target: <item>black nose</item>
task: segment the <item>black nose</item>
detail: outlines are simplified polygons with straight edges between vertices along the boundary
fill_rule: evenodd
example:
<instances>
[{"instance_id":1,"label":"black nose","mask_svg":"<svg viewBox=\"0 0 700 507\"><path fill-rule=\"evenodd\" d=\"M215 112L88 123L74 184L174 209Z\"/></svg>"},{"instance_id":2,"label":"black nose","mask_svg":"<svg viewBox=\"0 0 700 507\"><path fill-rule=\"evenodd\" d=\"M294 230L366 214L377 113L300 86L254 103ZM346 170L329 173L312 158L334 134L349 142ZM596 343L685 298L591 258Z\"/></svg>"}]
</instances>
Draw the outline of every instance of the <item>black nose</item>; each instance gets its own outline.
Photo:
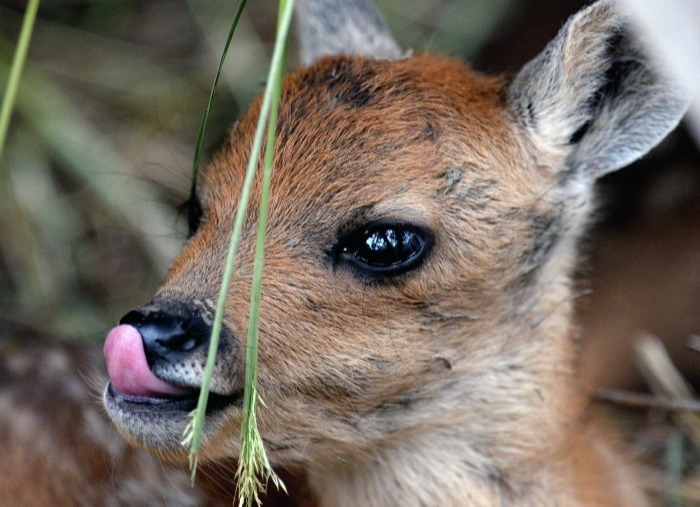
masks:
<instances>
[{"instance_id":1,"label":"black nose","mask_svg":"<svg viewBox=\"0 0 700 507\"><path fill-rule=\"evenodd\" d=\"M201 316L198 310L181 307L173 309L163 309L156 306L145 306L134 309L123 316L119 323L131 325L139 331L143 341L147 360L150 366L158 359L169 359L176 355L186 355L209 341L211 329Z\"/></svg>"}]
</instances>

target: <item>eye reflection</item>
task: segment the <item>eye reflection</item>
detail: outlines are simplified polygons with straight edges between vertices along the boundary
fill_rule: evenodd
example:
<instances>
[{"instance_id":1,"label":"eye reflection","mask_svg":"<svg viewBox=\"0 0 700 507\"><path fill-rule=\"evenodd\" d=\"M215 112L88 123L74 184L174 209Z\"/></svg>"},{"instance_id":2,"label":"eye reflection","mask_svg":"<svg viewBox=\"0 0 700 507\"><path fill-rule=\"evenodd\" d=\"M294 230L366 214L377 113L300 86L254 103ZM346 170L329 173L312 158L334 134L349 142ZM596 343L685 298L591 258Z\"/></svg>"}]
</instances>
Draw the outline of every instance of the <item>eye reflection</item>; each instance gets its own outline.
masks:
<instances>
[{"instance_id":1,"label":"eye reflection","mask_svg":"<svg viewBox=\"0 0 700 507\"><path fill-rule=\"evenodd\" d=\"M379 223L359 230L350 236L339 244L340 260L346 261L364 273L370 275L375 278L380 277L384 278L398 275L416 267L426 255L432 241L430 233L419 227L406 224L385 224Z\"/></svg>"}]
</instances>

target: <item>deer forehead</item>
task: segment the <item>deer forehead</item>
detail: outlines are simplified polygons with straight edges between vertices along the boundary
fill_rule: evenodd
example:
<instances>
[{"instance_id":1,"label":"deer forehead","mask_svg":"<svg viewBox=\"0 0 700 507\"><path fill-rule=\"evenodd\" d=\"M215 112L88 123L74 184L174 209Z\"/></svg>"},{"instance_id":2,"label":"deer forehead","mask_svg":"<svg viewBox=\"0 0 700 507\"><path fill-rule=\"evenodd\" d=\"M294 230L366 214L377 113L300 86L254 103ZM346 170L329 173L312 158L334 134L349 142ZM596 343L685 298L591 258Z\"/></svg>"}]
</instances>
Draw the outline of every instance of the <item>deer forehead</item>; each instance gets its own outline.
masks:
<instances>
[{"instance_id":1,"label":"deer forehead","mask_svg":"<svg viewBox=\"0 0 700 507\"><path fill-rule=\"evenodd\" d=\"M276 219L298 223L300 217L334 216L344 220L362 210L371 209L378 217L413 213L427 221L446 205L444 197L452 187L467 183L467 173L480 181L503 182L502 187L522 190L522 175L513 168L523 162L523 149L504 105L502 81L480 75L459 62L435 56L420 56L391 62L359 58L327 58L308 68L292 73L285 79L278 121L270 213L273 227ZM213 214L229 217L238 199L259 110L258 100L232 131L228 141L203 177L203 201Z\"/></svg>"}]
</instances>

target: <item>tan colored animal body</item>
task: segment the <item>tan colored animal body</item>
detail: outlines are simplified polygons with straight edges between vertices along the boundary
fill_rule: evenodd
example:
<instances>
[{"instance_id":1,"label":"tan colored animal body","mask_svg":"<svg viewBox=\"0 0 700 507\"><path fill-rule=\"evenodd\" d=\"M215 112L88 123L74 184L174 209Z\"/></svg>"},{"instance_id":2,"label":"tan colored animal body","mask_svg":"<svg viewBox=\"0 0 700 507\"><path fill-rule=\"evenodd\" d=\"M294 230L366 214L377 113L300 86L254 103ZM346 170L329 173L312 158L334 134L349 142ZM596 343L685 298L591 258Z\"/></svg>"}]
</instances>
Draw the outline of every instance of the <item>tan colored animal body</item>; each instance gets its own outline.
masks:
<instances>
[{"instance_id":1,"label":"tan colored animal body","mask_svg":"<svg viewBox=\"0 0 700 507\"><path fill-rule=\"evenodd\" d=\"M573 17L550 45L512 80L486 77L453 60L431 55L405 56L366 1L298 0L303 68L291 73L284 82L277 135L261 309L259 391L266 404L259 413L260 429L273 465L304 470L321 506L516 505L644 505L644 498L605 424L591 412L576 373L576 327L572 321L572 271L577 260L577 247L594 205L594 180L644 155L676 125L685 110L685 98L658 74L629 32L612 2L599 1ZM259 109L257 101L237 125L198 183L202 214L167 280L150 303L127 314L109 336L105 348L111 381L104 394L107 411L127 440L174 460L186 460L187 450L179 444L201 382L215 299ZM202 460L215 461L235 458L239 452L245 341L256 225L256 211L250 211L231 284L205 428Z\"/></svg>"}]
</instances>

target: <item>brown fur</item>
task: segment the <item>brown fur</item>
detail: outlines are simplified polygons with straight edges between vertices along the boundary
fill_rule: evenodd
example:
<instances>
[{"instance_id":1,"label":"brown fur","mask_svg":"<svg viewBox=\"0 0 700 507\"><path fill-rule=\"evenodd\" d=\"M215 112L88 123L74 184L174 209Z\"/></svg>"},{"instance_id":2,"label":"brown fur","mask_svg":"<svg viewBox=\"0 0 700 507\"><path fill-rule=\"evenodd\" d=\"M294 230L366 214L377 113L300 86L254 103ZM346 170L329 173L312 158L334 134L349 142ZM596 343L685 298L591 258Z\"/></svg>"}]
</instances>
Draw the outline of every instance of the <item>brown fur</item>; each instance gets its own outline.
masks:
<instances>
[{"instance_id":1,"label":"brown fur","mask_svg":"<svg viewBox=\"0 0 700 507\"><path fill-rule=\"evenodd\" d=\"M479 75L460 62L426 54L389 61L357 56L331 56L290 74L284 81L275 154L260 323L259 393L266 404L259 409L260 429L273 465L303 469L322 506L419 505L644 505L633 474L603 419L592 413L576 375L576 328L572 323L572 271L577 259L576 250L592 208L592 181L652 147L679 119L683 101L646 83L654 77L647 67L624 67L630 79L607 84L602 75L612 71L616 56L608 58L606 38L618 34L619 26L609 2L601 2L567 24L548 51L511 82ZM198 307L209 315L221 281L224 259L259 110L259 101L242 117L202 177L199 188L204 214L198 230L182 251L151 307ZM418 268L386 280L369 279L331 254L345 234L378 221L409 223L431 232L435 244ZM236 394L243 388L243 363L258 202L252 198L226 306L225 327L211 388L215 394ZM188 451L179 444L188 414L152 409L132 413L108 397L106 406L120 431L134 443L183 461ZM215 462L238 456L241 409L235 404L207 416L202 460ZM193 350L187 362L155 367L152 372L170 382L197 386L206 353L206 347ZM622 121L639 114L655 119L618 133ZM626 137L642 140L643 149L627 150ZM626 101L635 89L640 103ZM251 195L259 195L259 179Z\"/></svg>"},{"instance_id":2,"label":"brown fur","mask_svg":"<svg viewBox=\"0 0 700 507\"><path fill-rule=\"evenodd\" d=\"M101 362L101 350L80 348L40 339L0 320L0 505L25 506L155 505L172 506L207 505L204 494L190 487L188 474L181 468L162 463L152 455L126 446L96 400L95 385L104 381L104 372L98 373L97 367Z\"/></svg>"}]
</instances>

